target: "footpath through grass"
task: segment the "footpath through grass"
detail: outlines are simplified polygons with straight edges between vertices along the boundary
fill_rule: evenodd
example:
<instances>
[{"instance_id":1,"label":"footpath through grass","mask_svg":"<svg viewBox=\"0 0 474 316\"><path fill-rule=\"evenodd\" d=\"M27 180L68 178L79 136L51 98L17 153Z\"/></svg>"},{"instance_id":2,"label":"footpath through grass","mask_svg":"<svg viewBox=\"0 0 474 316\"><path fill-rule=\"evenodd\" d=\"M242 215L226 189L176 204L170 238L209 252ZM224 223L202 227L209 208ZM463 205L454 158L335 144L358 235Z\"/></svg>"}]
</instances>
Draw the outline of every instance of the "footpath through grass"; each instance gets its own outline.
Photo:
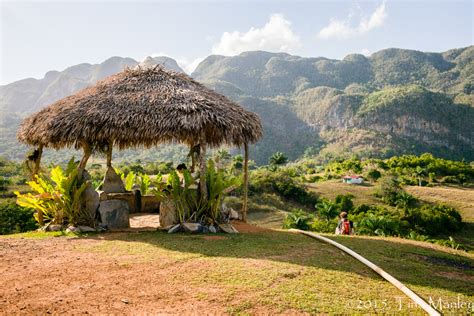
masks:
<instances>
[{"instance_id":1,"label":"footpath through grass","mask_svg":"<svg viewBox=\"0 0 474 316\"><path fill-rule=\"evenodd\" d=\"M395 288L356 260L333 247L304 236L282 231L265 232L231 235L207 235L169 234L156 232L142 233L118 233L84 236L74 239L62 237L54 238L74 247L74 252L100 255L122 265L126 265L130 271L144 264L159 272L159 279L156 274L150 275L150 282L161 282L171 288L188 292L187 301L214 304L226 307L222 312L238 313L269 312L352 313L360 312L365 313L406 313L419 311L411 301ZM467 312L468 306L460 307L454 303L461 301L472 306L474 289L474 255L429 244L392 238L348 237L331 237L335 240L353 249L393 275L427 300L431 300L444 311ZM134 297L135 293L127 293L133 302L140 305L140 296ZM33 234L22 235L27 238L38 237ZM8 238L1 237L0 243L6 242ZM88 269L97 268L92 265L83 268ZM37 240L45 243L49 240ZM39 233L43 237L49 235Z\"/></svg>"}]
</instances>

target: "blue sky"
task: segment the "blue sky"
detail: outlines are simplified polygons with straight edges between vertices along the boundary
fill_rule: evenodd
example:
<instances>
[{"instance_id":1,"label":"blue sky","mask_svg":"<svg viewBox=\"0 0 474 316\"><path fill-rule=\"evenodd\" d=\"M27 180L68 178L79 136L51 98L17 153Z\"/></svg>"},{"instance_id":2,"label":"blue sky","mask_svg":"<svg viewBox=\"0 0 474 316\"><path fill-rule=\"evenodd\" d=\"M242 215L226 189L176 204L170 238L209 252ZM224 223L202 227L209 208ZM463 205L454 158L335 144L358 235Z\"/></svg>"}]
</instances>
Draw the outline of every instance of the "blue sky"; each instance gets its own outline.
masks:
<instances>
[{"instance_id":1,"label":"blue sky","mask_svg":"<svg viewBox=\"0 0 474 316\"><path fill-rule=\"evenodd\" d=\"M39 1L22 2L0 0L1 46L0 85L28 77L42 78L48 70L60 70L78 63L99 63L112 56L130 57L140 60L149 55L166 55L174 58L189 72L204 58L211 54L234 55L247 50L283 51L302 56L322 56L339 59L350 53L369 54L385 48L394 47L437 52L473 44L473 1L244 1L141 1L135 2L113 1L90 1L76 2L54 1L45 2Z\"/></svg>"}]
</instances>

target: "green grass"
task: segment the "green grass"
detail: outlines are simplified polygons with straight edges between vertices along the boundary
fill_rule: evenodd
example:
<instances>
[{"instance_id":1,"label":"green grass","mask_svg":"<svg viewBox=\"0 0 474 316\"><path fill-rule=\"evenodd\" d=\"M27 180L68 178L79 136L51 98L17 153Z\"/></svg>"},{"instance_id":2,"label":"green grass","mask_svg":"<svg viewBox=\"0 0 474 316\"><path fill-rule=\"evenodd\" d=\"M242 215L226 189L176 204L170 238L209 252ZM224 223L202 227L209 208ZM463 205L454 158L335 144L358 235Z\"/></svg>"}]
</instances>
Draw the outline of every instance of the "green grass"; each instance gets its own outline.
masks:
<instances>
[{"instance_id":1,"label":"green grass","mask_svg":"<svg viewBox=\"0 0 474 316\"><path fill-rule=\"evenodd\" d=\"M228 235L220 235L223 239L211 240L201 235L155 233L111 234L84 237L102 241L79 246L77 250L83 252L95 252L112 257L121 264L129 266L140 263L154 264L157 270L167 273L172 286L186 286L194 289L192 300L215 302L225 305L229 313L249 313L265 310L280 312L290 311L316 313L383 312L412 312L417 310L403 294L359 262L335 248L307 237L283 231L272 231L263 233ZM331 236L336 240L355 250L393 275L427 300L431 298L436 301L440 298L445 302L455 302L459 296L462 301L472 302L474 290L474 255L424 243L392 238L353 237L349 238ZM403 305L399 311L400 299Z\"/></svg>"}]
</instances>

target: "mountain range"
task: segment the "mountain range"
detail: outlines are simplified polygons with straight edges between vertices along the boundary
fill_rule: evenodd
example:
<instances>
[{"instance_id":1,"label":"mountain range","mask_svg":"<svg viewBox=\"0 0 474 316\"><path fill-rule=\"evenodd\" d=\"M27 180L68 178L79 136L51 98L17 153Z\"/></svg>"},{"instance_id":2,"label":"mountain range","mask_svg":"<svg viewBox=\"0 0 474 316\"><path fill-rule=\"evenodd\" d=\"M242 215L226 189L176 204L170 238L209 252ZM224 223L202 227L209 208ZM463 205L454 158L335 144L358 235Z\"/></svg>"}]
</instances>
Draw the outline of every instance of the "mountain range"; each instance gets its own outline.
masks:
<instances>
[{"instance_id":1,"label":"mountain range","mask_svg":"<svg viewBox=\"0 0 474 316\"><path fill-rule=\"evenodd\" d=\"M223 94L260 115L264 126L264 138L251 148L252 158L258 163L265 163L273 152L282 151L292 159L304 156L328 159L344 156L384 157L406 153L430 152L438 156L454 159L474 160L474 46L433 53L391 48L379 51L368 57L360 54L352 54L339 61L322 57L312 58L295 56L284 53L272 53L260 51L245 52L233 57L211 55L201 62L191 76L205 85ZM147 57L142 63L130 58L113 57L100 64L79 64L60 71L50 71L41 79L25 79L0 87L0 154L13 159L22 159L27 149L17 144L15 138L16 129L22 118L59 99L75 92L127 67L144 66L159 64L171 70L183 72L175 60L168 57ZM137 152L127 151L117 154L117 158L151 160L181 159L186 150L181 146L163 146L157 149ZM59 159L62 153L50 153L52 159Z\"/></svg>"}]
</instances>

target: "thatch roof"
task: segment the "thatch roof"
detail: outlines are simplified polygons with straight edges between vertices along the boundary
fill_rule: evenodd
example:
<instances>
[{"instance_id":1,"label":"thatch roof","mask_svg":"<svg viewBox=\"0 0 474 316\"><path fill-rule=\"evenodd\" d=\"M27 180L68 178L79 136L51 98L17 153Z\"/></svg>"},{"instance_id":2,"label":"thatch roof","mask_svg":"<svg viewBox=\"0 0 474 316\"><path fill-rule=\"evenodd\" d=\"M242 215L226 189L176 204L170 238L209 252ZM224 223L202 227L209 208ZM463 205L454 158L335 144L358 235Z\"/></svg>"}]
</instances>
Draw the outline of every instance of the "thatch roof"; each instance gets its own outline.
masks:
<instances>
[{"instance_id":1,"label":"thatch roof","mask_svg":"<svg viewBox=\"0 0 474 316\"><path fill-rule=\"evenodd\" d=\"M240 146L246 143L255 143L262 135L262 127L259 117L219 94L205 87L185 74L168 71L160 67L149 69L127 69L75 94L58 101L25 119L22 123L17 135L20 141L29 144L55 148L70 147L80 147L84 142L96 147L102 146L110 140L121 149L140 146L149 147L161 143L174 142L190 144L197 144L201 134L209 146L218 146L222 144Z\"/></svg>"}]
</instances>

